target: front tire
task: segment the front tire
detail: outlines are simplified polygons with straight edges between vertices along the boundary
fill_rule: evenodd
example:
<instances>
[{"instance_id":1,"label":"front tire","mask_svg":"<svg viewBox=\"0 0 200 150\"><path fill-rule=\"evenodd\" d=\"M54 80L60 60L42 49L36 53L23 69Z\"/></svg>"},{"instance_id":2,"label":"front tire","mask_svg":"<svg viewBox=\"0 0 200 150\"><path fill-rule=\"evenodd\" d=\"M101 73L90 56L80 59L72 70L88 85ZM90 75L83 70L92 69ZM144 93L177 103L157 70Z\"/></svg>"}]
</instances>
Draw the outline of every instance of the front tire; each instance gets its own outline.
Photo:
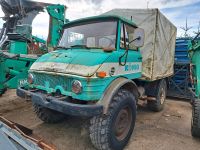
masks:
<instances>
[{"instance_id":1,"label":"front tire","mask_svg":"<svg viewBox=\"0 0 200 150\"><path fill-rule=\"evenodd\" d=\"M107 113L106 115L101 115L93 117L90 121L91 125L89 130L90 134L91 141L96 148L100 150L121 150L125 147L129 140L133 131L135 125L136 113L136 102L135 98L133 94L126 90L123 89L118 91L118 92L113 98Z\"/></svg>"},{"instance_id":2,"label":"front tire","mask_svg":"<svg viewBox=\"0 0 200 150\"><path fill-rule=\"evenodd\" d=\"M64 114L48 108L46 108L36 104L33 104L33 107L36 114L38 118L45 122L46 123L57 123L62 121L65 120L66 116L65 114L64 116Z\"/></svg>"},{"instance_id":3,"label":"front tire","mask_svg":"<svg viewBox=\"0 0 200 150\"><path fill-rule=\"evenodd\" d=\"M162 111L164 107L164 104L166 99L167 87L166 81L163 79L163 81L162 79L158 85L158 89L156 93L156 100L154 101L147 101L147 105L150 110L157 112Z\"/></svg>"},{"instance_id":4,"label":"front tire","mask_svg":"<svg viewBox=\"0 0 200 150\"><path fill-rule=\"evenodd\" d=\"M191 127L191 133L193 137L200 137L200 100L195 100L193 104L192 111Z\"/></svg>"}]
</instances>

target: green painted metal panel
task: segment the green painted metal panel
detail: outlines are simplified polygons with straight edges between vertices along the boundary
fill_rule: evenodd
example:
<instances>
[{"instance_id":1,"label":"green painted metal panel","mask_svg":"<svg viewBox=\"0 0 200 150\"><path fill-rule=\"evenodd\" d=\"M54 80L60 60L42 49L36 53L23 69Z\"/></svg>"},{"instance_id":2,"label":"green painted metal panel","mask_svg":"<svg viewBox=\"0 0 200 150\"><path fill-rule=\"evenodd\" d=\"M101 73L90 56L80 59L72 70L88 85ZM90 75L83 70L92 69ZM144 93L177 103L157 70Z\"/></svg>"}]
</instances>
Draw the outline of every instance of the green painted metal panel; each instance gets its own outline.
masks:
<instances>
[{"instance_id":1,"label":"green painted metal panel","mask_svg":"<svg viewBox=\"0 0 200 150\"><path fill-rule=\"evenodd\" d=\"M11 41L11 42L10 46L11 44L9 52L15 54L27 54L28 49L27 51L28 45L26 42L15 41Z\"/></svg>"},{"instance_id":2,"label":"green painted metal panel","mask_svg":"<svg viewBox=\"0 0 200 150\"><path fill-rule=\"evenodd\" d=\"M192 74L193 82L195 90L196 97L200 98L200 58L199 60L200 56L200 39L196 38L198 39L190 41L188 48L189 46L189 57L191 60L192 65L191 66ZM198 34L197 38L199 36Z\"/></svg>"},{"instance_id":3,"label":"green painted metal panel","mask_svg":"<svg viewBox=\"0 0 200 150\"><path fill-rule=\"evenodd\" d=\"M80 19L74 20L76 21L71 21L65 24L64 27L64 28L68 26L71 26L87 22L98 21L113 20L121 21L125 22L130 25L133 26L137 27L137 26L134 22L123 17L112 15L101 15L99 16L94 16Z\"/></svg>"},{"instance_id":4,"label":"green painted metal panel","mask_svg":"<svg viewBox=\"0 0 200 150\"><path fill-rule=\"evenodd\" d=\"M48 93L55 93L58 89L60 93L67 96L71 96L75 99L91 101L89 100L99 100L106 89L111 83L113 80L119 77L124 77L130 79L135 79L141 77L141 73L129 74L122 76L118 76L103 78L92 78L88 80L87 78L79 77L73 77L69 75L68 76L56 75L51 75L43 73L33 73L34 77L35 75L35 80L34 84L30 85L31 88L37 88L45 91ZM83 87L83 91L79 94L76 94L71 91L71 85L73 80L77 80L81 81Z\"/></svg>"},{"instance_id":5,"label":"green painted metal panel","mask_svg":"<svg viewBox=\"0 0 200 150\"><path fill-rule=\"evenodd\" d=\"M63 29L62 30L64 23L68 22L69 21L65 19L65 13L66 7L63 5L59 5L59 4L57 5L53 5L47 6L47 10L49 15L50 15L50 19L49 32L50 30L48 37L47 44L48 42L48 47L51 48L55 48L57 46L60 39L61 34Z\"/></svg>"},{"instance_id":6,"label":"green painted metal panel","mask_svg":"<svg viewBox=\"0 0 200 150\"><path fill-rule=\"evenodd\" d=\"M53 62L64 63L79 64L89 66L91 66L103 63L104 60L112 54L110 53L104 53L103 50L96 50L96 52L93 48L93 50L79 49L69 49L67 50L59 50L46 54L39 58L36 62Z\"/></svg>"}]
</instances>

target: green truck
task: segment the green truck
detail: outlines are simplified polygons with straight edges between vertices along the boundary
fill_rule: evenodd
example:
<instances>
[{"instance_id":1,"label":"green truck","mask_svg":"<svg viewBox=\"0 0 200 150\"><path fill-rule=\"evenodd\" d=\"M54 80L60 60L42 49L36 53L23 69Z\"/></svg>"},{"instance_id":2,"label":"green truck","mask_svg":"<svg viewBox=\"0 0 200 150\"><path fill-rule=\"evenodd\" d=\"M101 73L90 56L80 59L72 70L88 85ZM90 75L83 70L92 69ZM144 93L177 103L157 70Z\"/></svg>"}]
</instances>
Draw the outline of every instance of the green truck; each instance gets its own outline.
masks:
<instances>
[{"instance_id":1,"label":"green truck","mask_svg":"<svg viewBox=\"0 0 200 150\"><path fill-rule=\"evenodd\" d=\"M63 34L58 45L56 50L46 54L37 59L30 68L28 77L29 87L19 87L17 90L17 95L24 98L31 99L35 111L38 117L45 122L50 123L55 123L63 120L70 116L77 116L88 117L90 120L90 126L89 130L90 138L94 146L100 150L120 150L124 148L132 134L134 128L136 117L137 105L139 101L146 102L148 107L154 111L160 111L163 109L166 97L167 83L167 77L173 74L173 59L175 46L176 28L157 9L142 10L149 13L145 17L139 14L138 10L133 10L130 14L130 18L111 15L104 15L86 18L72 21L64 25ZM143 29L138 27L135 22L129 20L134 18L134 14L142 16L138 21L146 19L150 19L150 21L144 21L140 25Z\"/></svg>"}]
</instances>

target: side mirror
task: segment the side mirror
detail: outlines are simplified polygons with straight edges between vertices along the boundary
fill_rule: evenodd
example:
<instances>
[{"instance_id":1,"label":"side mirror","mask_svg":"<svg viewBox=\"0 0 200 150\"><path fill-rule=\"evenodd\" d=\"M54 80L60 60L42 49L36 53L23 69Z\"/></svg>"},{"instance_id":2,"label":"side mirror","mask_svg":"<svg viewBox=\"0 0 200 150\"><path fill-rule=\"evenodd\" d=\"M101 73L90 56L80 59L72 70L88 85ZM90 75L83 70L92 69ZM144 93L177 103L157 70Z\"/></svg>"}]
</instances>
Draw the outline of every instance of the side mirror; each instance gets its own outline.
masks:
<instances>
[{"instance_id":1,"label":"side mirror","mask_svg":"<svg viewBox=\"0 0 200 150\"><path fill-rule=\"evenodd\" d=\"M144 29L138 28L136 28L133 35L133 39L134 39L136 40L132 41L134 45L134 46L138 47L142 47L144 44L144 38L145 36Z\"/></svg>"}]
</instances>

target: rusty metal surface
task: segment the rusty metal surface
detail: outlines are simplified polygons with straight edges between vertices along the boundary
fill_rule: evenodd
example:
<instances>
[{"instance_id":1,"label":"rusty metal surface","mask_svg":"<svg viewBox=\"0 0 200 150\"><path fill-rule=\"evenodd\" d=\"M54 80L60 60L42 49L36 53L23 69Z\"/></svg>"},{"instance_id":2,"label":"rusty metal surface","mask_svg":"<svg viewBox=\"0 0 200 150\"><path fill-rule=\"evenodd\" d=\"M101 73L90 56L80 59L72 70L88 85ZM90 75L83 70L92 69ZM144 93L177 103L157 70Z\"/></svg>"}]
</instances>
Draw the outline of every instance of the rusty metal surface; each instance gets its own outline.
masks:
<instances>
[{"instance_id":1,"label":"rusty metal surface","mask_svg":"<svg viewBox=\"0 0 200 150\"><path fill-rule=\"evenodd\" d=\"M156 97L144 96L143 96L138 99L142 100L153 101L156 101Z\"/></svg>"},{"instance_id":2,"label":"rusty metal surface","mask_svg":"<svg viewBox=\"0 0 200 150\"><path fill-rule=\"evenodd\" d=\"M115 135L116 137L119 141L124 140L124 137L125 139L131 127L132 118L132 114L129 106L128 106L126 107L119 112L115 122Z\"/></svg>"},{"instance_id":3,"label":"rusty metal surface","mask_svg":"<svg viewBox=\"0 0 200 150\"><path fill-rule=\"evenodd\" d=\"M48 144L44 141L42 139L38 139L31 137L32 133L32 130L21 125L8 120L5 118L1 116L0 117L0 121L7 125L8 126L12 129L13 129L19 133L21 135L27 139L28 139L37 144L38 146L39 147L44 150L56 150L56 148L55 147Z\"/></svg>"}]
</instances>

